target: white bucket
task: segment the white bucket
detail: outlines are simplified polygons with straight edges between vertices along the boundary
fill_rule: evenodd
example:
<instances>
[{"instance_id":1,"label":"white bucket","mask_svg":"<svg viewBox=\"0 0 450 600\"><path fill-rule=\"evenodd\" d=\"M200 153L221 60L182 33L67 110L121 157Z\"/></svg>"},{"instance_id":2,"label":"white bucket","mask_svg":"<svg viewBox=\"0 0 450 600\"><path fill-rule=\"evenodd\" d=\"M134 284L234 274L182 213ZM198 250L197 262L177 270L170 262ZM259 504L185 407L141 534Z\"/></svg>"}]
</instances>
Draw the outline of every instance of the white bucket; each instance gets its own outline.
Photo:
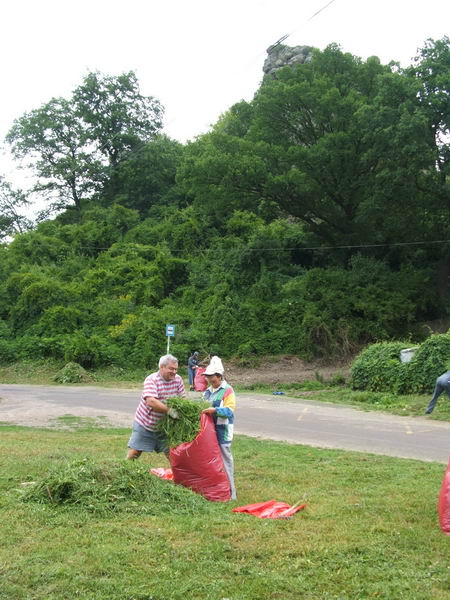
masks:
<instances>
[{"instance_id":1,"label":"white bucket","mask_svg":"<svg viewBox=\"0 0 450 600\"><path fill-rule=\"evenodd\" d=\"M400 361L403 363L407 363L411 361L416 352L418 348L419 347L414 347L406 349L400 351Z\"/></svg>"}]
</instances>

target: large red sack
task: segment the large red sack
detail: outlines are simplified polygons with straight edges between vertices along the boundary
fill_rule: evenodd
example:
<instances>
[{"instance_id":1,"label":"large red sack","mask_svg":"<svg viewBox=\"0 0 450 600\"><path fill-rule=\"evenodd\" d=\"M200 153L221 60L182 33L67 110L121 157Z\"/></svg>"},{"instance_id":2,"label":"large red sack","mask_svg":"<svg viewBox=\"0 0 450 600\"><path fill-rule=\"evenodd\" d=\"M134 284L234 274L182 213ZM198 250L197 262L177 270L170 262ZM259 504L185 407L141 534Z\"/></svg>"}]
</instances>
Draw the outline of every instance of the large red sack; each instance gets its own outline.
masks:
<instances>
[{"instance_id":1,"label":"large red sack","mask_svg":"<svg viewBox=\"0 0 450 600\"><path fill-rule=\"evenodd\" d=\"M208 383L205 376L204 375L205 370L206 372L206 367L198 367L195 371L194 383L194 387L195 391L200 391L202 392L206 390L208 386Z\"/></svg>"},{"instance_id":2,"label":"large red sack","mask_svg":"<svg viewBox=\"0 0 450 600\"><path fill-rule=\"evenodd\" d=\"M444 476L440 493L438 505L438 511L439 517L441 530L448 535L450 535L450 458L449 463Z\"/></svg>"},{"instance_id":3,"label":"large red sack","mask_svg":"<svg viewBox=\"0 0 450 600\"><path fill-rule=\"evenodd\" d=\"M210 415L202 413L200 421L200 432L192 442L186 442L170 450L170 461L172 468L174 482L189 488L211 501L229 501L231 497L230 484L224 468L213 419Z\"/></svg>"}]
</instances>

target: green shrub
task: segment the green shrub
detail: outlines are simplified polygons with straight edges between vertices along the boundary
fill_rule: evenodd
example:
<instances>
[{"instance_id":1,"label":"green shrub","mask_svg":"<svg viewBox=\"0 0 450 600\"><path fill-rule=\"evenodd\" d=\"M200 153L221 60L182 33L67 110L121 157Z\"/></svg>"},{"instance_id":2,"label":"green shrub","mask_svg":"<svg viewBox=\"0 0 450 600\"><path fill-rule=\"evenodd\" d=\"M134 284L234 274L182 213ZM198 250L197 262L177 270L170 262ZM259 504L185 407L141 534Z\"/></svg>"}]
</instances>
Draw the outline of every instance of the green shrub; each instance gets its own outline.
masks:
<instances>
[{"instance_id":1,"label":"green shrub","mask_svg":"<svg viewBox=\"0 0 450 600\"><path fill-rule=\"evenodd\" d=\"M76 362L86 368L95 368L99 366L111 364L120 364L122 361L122 353L120 348L116 345L112 343L110 339L97 335L88 336L80 333L65 337L64 354L64 359L69 362Z\"/></svg>"},{"instance_id":2,"label":"green shrub","mask_svg":"<svg viewBox=\"0 0 450 600\"><path fill-rule=\"evenodd\" d=\"M1 339L0 337L0 364L8 364L13 362L17 360L18 356L17 348L17 344L13 340Z\"/></svg>"},{"instance_id":3,"label":"green shrub","mask_svg":"<svg viewBox=\"0 0 450 600\"><path fill-rule=\"evenodd\" d=\"M329 379L328 384L333 387L338 386L344 386L346 383L346 377L341 373L336 373Z\"/></svg>"},{"instance_id":4,"label":"green shrub","mask_svg":"<svg viewBox=\"0 0 450 600\"><path fill-rule=\"evenodd\" d=\"M416 393L429 393L433 390L436 378L449 368L450 356L450 334L436 334L431 336L421 344L409 363L400 363L400 351L406 348L407 344L400 342L384 342L371 345L358 355L351 367L351 387L356 390L379 391L388 391L399 394Z\"/></svg>"},{"instance_id":5,"label":"green shrub","mask_svg":"<svg viewBox=\"0 0 450 600\"><path fill-rule=\"evenodd\" d=\"M61 358L63 353L63 337L41 337L37 335L26 335L17 339L17 350L18 358L24 359L53 358Z\"/></svg>"},{"instance_id":6,"label":"green shrub","mask_svg":"<svg viewBox=\"0 0 450 600\"><path fill-rule=\"evenodd\" d=\"M422 343L411 361L408 365L408 370L409 378L403 388L405 392L428 393L432 392L434 388L436 378L449 368L450 354L450 334L436 334L431 336Z\"/></svg>"},{"instance_id":7,"label":"green shrub","mask_svg":"<svg viewBox=\"0 0 450 600\"><path fill-rule=\"evenodd\" d=\"M45 310L38 323L37 329L45 335L52 336L71 333L80 328L83 321L83 315L82 311L72 306L65 306L55 305Z\"/></svg>"},{"instance_id":8,"label":"green shrub","mask_svg":"<svg viewBox=\"0 0 450 600\"><path fill-rule=\"evenodd\" d=\"M351 382L352 388L356 390L379 391L396 391L402 382L402 374L407 363L400 363L400 351L405 348L405 344L401 342L383 342L371 345L359 354L353 363L351 369Z\"/></svg>"}]
</instances>

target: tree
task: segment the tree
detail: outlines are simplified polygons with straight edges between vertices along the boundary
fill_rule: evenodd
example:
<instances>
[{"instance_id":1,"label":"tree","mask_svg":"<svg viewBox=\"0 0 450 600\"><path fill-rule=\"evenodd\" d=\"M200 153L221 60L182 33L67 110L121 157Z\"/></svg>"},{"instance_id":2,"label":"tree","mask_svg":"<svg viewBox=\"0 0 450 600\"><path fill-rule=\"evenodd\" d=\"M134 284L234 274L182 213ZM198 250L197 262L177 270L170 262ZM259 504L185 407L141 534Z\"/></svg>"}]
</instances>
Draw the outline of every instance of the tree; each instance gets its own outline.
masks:
<instances>
[{"instance_id":1,"label":"tree","mask_svg":"<svg viewBox=\"0 0 450 600\"><path fill-rule=\"evenodd\" d=\"M151 207L159 203L170 191L174 187L177 168L181 161L184 147L178 142L158 133L151 141L141 145L136 151L130 153L117 165L111 178L102 193L102 203L109 205L113 202L117 202L124 206L139 210L141 215L146 215Z\"/></svg>"},{"instance_id":2,"label":"tree","mask_svg":"<svg viewBox=\"0 0 450 600\"><path fill-rule=\"evenodd\" d=\"M427 151L425 136L426 123L418 109L416 82L386 66L375 57L363 61L331 45L323 52L315 51L312 62L279 70L275 78L265 78L249 109L241 103L223 119L213 131L188 148L187 159L182 172L196 201L214 211L243 209L274 217L277 211L302 220L311 242L329 245L375 243L398 240L403 234L398 216L408 214L410 225L418 223L413 208L419 192L415 185L415 175L425 163L420 150Z\"/></svg>"},{"instance_id":3,"label":"tree","mask_svg":"<svg viewBox=\"0 0 450 600\"><path fill-rule=\"evenodd\" d=\"M417 185L426 195L428 200L424 222L431 224L434 239L441 240L450 238L450 144L450 39L446 37L436 41L429 39L419 51L412 66L405 73L419 83L418 96L421 111L425 118L428 144L427 163L424 168L417 172L415 177ZM429 248L428 256L437 262L438 284L438 291L443 303L446 303L450 270L450 243Z\"/></svg>"},{"instance_id":4,"label":"tree","mask_svg":"<svg viewBox=\"0 0 450 600\"><path fill-rule=\"evenodd\" d=\"M20 190L14 190L11 185L0 175L0 240L7 237L12 236L17 233L22 233L31 227L31 221L26 217L18 212L22 208L29 204L26 195Z\"/></svg>"},{"instance_id":5,"label":"tree","mask_svg":"<svg viewBox=\"0 0 450 600\"><path fill-rule=\"evenodd\" d=\"M59 210L73 203L77 209L81 209L82 199L91 197L101 186L105 175L103 165L89 147L86 126L79 118L72 103L62 98L56 98L41 107L30 112L17 119L5 139L12 145L13 156L19 159L30 158L26 166L34 170L38 179L33 191L42 193L51 200L51 209Z\"/></svg>"},{"instance_id":6,"label":"tree","mask_svg":"<svg viewBox=\"0 0 450 600\"><path fill-rule=\"evenodd\" d=\"M87 126L87 136L90 142L95 145L99 153L107 158L110 166L116 166L121 158L129 151L141 146L143 142L148 142L161 130L163 110L158 100L140 93L138 81L135 72L131 71L117 76L103 76L99 73L89 73L85 78L82 85L75 89L73 96L74 103L79 116Z\"/></svg>"},{"instance_id":7,"label":"tree","mask_svg":"<svg viewBox=\"0 0 450 600\"><path fill-rule=\"evenodd\" d=\"M419 98L421 107L428 119L431 142L435 149L435 162L436 174L443 188L442 190L448 202L450 198L448 180L450 173L450 148L449 144L450 126L450 40L446 35L443 39L436 41L429 39L416 57L413 65L406 72L418 80L420 84L419 91Z\"/></svg>"},{"instance_id":8,"label":"tree","mask_svg":"<svg viewBox=\"0 0 450 600\"><path fill-rule=\"evenodd\" d=\"M151 139L161 127L162 109L158 101L140 94L137 79L133 72L114 77L91 73L86 76L82 85L75 89L70 100L56 97L43 106L24 115L15 121L6 138L11 145L13 154L18 159L29 158L28 166L35 170L38 180L34 190L44 194L51 201L50 210L57 210L73 205L80 211L84 201L90 199L101 189L111 174L111 170L126 153Z\"/></svg>"}]
</instances>

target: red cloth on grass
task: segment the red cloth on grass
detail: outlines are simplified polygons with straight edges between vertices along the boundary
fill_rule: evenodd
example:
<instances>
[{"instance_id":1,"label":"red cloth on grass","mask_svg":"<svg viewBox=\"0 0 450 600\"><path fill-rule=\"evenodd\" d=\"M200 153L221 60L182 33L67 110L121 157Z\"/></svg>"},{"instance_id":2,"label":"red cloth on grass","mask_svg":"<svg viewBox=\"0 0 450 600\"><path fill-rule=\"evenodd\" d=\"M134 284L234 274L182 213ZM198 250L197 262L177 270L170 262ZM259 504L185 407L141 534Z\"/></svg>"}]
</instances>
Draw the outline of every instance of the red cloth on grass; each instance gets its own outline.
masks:
<instances>
[{"instance_id":1,"label":"red cloth on grass","mask_svg":"<svg viewBox=\"0 0 450 600\"><path fill-rule=\"evenodd\" d=\"M251 514L260 518L270 518L274 519L279 518L287 518L306 507L306 504L292 507L288 503L271 500L270 501L252 504L234 508L232 511L237 513L241 512Z\"/></svg>"},{"instance_id":2,"label":"red cloth on grass","mask_svg":"<svg viewBox=\"0 0 450 600\"><path fill-rule=\"evenodd\" d=\"M168 468L153 468L149 470L153 474L163 479L168 480L173 480L173 474L172 469Z\"/></svg>"}]
</instances>

